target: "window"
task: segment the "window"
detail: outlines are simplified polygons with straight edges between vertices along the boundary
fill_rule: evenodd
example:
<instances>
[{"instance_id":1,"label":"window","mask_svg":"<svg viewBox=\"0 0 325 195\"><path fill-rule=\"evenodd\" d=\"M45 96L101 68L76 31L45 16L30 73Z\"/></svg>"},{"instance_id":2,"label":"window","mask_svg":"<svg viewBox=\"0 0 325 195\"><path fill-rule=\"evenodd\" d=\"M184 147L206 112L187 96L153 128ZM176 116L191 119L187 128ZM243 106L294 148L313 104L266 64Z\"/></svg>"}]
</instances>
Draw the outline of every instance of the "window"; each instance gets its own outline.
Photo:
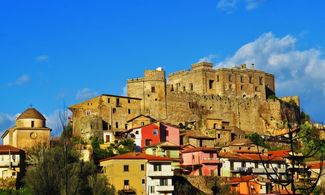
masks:
<instances>
[{"instance_id":1,"label":"window","mask_svg":"<svg viewBox=\"0 0 325 195\"><path fill-rule=\"evenodd\" d=\"M229 83L230 82L232 81L232 77L230 73L228 76Z\"/></svg>"},{"instance_id":2,"label":"window","mask_svg":"<svg viewBox=\"0 0 325 195\"><path fill-rule=\"evenodd\" d=\"M240 82L243 83L244 81L244 76L240 76Z\"/></svg>"},{"instance_id":3,"label":"window","mask_svg":"<svg viewBox=\"0 0 325 195\"><path fill-rule=\"evenodd\" d=\"M155 87L151 87L151 92L154 93L155 93Z\"/></svg>"},{"instance_id":4,"label":"window","mask_svg":"<svg viewBox=\"0 0 325 195\"><path fill-rule=\"evenodd\" d=\"M212 89L213 87L214 80L209 80L209 89Z\"/></svg>"},{"instance_id":5,"label":"window","mask_svg":"<svg viewBox=\"0 0 325 195\"><path fill-rule=\"evenodd\" d=\"M270 168L270 164L268 162L266 165L266 168Z\"/></svg>"},{"instance_id":6,"label":"window","mask_svg":"<svg viewBox=\"0 0 325 195\"><path fill-rule=\"evenodd\" d=\"M193 83L190 83L190 90L193 91Z\"/></svg>"},{"instance_id":7,"label":"window","mask_svg":"<svg viewBox=\"0 0 325 195\"><path fill-rule=\"evenodd\" d=\"M217 75L217 76L216 79L217 77L216 81L219 82L219 75Z\"/></svg>"},{"instance_id":8,"label":"window","mask_svg":"<svg viewBox=\"0 0 325 195\"><path fill-rule=\"evenodd\" d=\"M244 85L241 85L241 90L245 89L244 88Z\"/></svg>"},{"instance_id":9,"label":"window","mask_svg":"<svg viewBox=\"0 0 325 195\"><path fill-rule=\"evenodd\" d=\"M234 162L230 162L230 170L234 170Z\"/></svg>"},{"instance_id":10,"label":"window","mask_svg":"<svg viewBox=\"0 0 325 195\"><path fill-rule=\"evenodd\" d=\"M33 129L34 125L34 121L31 121L31 126Z\"/></svg>"},{"instance_id":11,"label":"window","mask_svg":"<svg viewBox=\"0 0 325 195\"><path fill-rule=\"evenodd\" d=\"M125 125L125 129L128 129L128 125L126 123Z\"/></svg>"},{"instance_id":12,"label":"window","mask_svg":"<svg viewBox=\"0 0 325 195\"><path fill-rule=\"evenodd\" d=\"M146 124L143 122L141 122L141 126L144 126Z\"/></svg>"},{"instance_id":13,"label":"window","mask_svg":"<svg viewBox=\"0 0 325 195\"><path fill-rule=\"evenodd\" d=\"M155 193L155 187L154 186L150 186L150 193Z\"/></svg>"},{"instance_id":14,"label":"window","mask_svg":"<svg viewBox=\"0 0 325 195\"><path fill-rule=\"evenodd\" d=\"M221 134L218 134L218 139L222 138L221 137Z\"/></svg>"},{"instance_id":15,"label":"window","mask_svg":"<svg viewBox=\"0 0 325 195\"><path fill-rule=\"evenodd\" d=\"M213 129L216 129L217 128L217 124L215 122L213 125Z\"/></svg>"},{"instance_id":16,"label":"window","mask_svg":"<svg viewBox=\"0 0 325 195\"><path fill-rule=\"evenodd\" d=\"M123 168L124 172L128 172L129 170L129 165L124 165Z\"/></svg>"},{"instance_id":17,"label":"window","mask_svg":"<svg viewBox=\"0 0 325 195\"><path fill-rule=\"evenodd\" d=\"M161 164L155 164L154 167L154 171L161 171L162 169L162 168Z\"/></svg>"},{"instance_id":18,"label":"window","mask_svg":"<svg viewBox=\"0 0 325 195\"><path fill-rule=\"evenodd\" d=\"M209 153L209 157L211 160L214 156L213 153Z\"/></svg>"},{"instance_id":19,"label":"window","mask_svg":"<svg viewBox=\"0 0 325 195\"><path fill-rule=\"evenodd\" d=\"M107 101L107 103L110 103L110 98L108 98Z\"/></svg>"},{"instance_id":20,"label":"window","mask_svg":"<svg viewBox=\"0 0 325 195\"><path fill-rule=\"evenodd\" d=\"M118 122L115 123L115 124L116 129L117 128L119 127Z\"/></svg>"},{"instance_id":21,"label":"window","mask_svg":"<svg viewBox=\"0 0 325 195\"><path fill-rule=\"evenodd\" d=\"M241 165L242 163L242 167L246 167L246 162L242 162Z\"/></svg>"},{"instance_id":22,"label":"window","mask_svg":"<svg viewBox=\"0 0 325 195\"><path fill-rule=\"evenodd\" d=\"M112 111L114 113L116 113L116 108L113 108Z\"/></svg>"},{"instance_id":23,"label":"window","mask_svg":"<svg viewBox=\"0 0 325 195\"><path fill-rule=\"evenodd\" d=\"M259 163L255 162L255 168L258 168L258 164Z\"/></svg>"},{"instance_id":24,"label":"window","mask_svg":"<svg viewBox=\"0 0 325 195\"><path fill-rule=\"evenodd\" d=\"M129 180L124 180L124 189L128 190L129 188Z\"/></svg>"},{"instance_id":25,"label":"window","mask_svg":"<svg viewBox=\"0 0 325 195\"><path fill-rule=\"evenodd\" d=\"M110 141L110 135L106 135L105 137L106 137L105 143L111 142Z\"/></svg>"},{"instance_id":26,"label":"window","mask_svg":"<svg viewBox=\"0 0 325 195\"><path fill-rule=\"evenodd\" d=\"M157 136L158 134L158 130L154 129L156 130L153 130L153 135Z\"/></svg>"},{"instance_id":27,"label":"window","mask_svg":"<svg viewBox=\"0 0 325 195\"><path fill-rule=\"evenodd\" d=\"M121 106L120 103L120 99L118 98L116 98L116 105L117 107Z\"/></svg>"},{"instance_id":28,"label":"window","mask_svg":"<svg viewBox=\"0 0 325 195\"><path fill-rule=\"evenodd\" d=\"M140 169L141 167L141 171L144 171L144 164L141 164Z\"/></svg>"},{"instance_id":29,"label":"window","mask_svg":"<svg viewBox=\"0 0 325 195\"><path fill-rule=\"evenodd\" d=\"M167 129L165 132L166 136L169 136L169 131Z\"/></svg>"},{"instance_id":30,"label":"window","mask_svg":"<svg viewBox=\"0 0 325 195\"><path fill-rule=\"evenodd\" d=\"M183 87L183 91L186 91L186 87L184 85Z\"/></svg>"},{"instance_id":31,"label":"window","mask_svg":"<svg viewBox=\"0 0 325 195\"><path fill-rule=\"evenodd\" d=\"M241 147L239 147L239 150L241 150Z\"/></svg>"},{"instance_id":32,"label":"window","mask_svg":"<svg viewBox=\"0 0 325 195\"><path fill-rule=\"evenodd\" d=\"M174 88L172 84L171 87L171 91L174 91Z\"/></svg>"},{"instance_id":33,"label":"window","mask_svg":"<svg viewBox=\"0 0 325 195\"><path fill-rule=\"evenodd\" d=\"M140 131L135 131L135 135L136 133L138 136L139 132Z\"/></svg>"},{"instance_id":34,"label":"window","mask_svg":"<svg viewBox=\"0 0 325 195\"><path fill-rule=\"evenodd\" d=\"M145 184L145 179L142 179L142 184Z\"/></svg>"},{"instance_id":35,"label":"window","mask_svg":"<svg viewBox=\"0 0 325 195\"><path fill-rule=\"evenodd\" d=\"M160 180L160 186L167 186L168 184L168 179L167 178L163 178L161 179Z\"/></svg>"},{"instance_id":36,"label":"window","mask_svg":"<svg viewBox=\"0 0 325 195\"><path fill-rule=\"evenodd\" d=\"M145 142L146 147L147 146L151 145L151 139L146 139Z\"/></svg>"},{"instance_id":37,"label":"window","mask_svg":"<svg viewBox=\"0 0 325 195\"><path fill-rule=\"evenodd\" d=\"M263 77L259 77L259 84L262 85L263 85Z\"/></svg>"},{"instance_id":38,"label":"window","mask_svg":"<svg viewBox=\"0 0 325 195\"><path fill-rule=\"evenodd\" d=\"M128 103L131 103L131 101L132 100L128 99Z\"/></svg>"},{"instance_id":39,"label":"window","mask_svg":"<svg viewBox=\"0 0 325 195\"><path fill-rule=\"evenodd\" d=\"M128 109L128 114L131 114L131 109Z\"/></svg>"}]
</instances>

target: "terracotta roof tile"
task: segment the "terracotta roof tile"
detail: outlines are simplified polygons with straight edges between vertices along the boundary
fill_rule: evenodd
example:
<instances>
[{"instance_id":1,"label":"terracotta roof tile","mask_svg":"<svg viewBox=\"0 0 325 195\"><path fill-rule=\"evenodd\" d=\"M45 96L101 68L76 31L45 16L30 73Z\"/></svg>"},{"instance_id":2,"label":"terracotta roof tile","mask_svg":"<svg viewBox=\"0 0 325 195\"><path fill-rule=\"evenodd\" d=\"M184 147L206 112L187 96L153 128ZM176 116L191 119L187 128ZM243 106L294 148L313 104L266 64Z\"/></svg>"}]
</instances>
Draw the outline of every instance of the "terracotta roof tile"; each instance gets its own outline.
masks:
<instances>
[{"instance_id":1,"label":"terracotta roof tile","mask_svg":"<svg viewBox=\"0 0 325 195\"><path fill-rule=\"evenodd\" d=\"M23 113L18 116L17 120L20 119L35 119L46 120L44 116L37 110L34 108L29 108L27 109L23 112Z\"/></svg>"},{"instance_id":2,"label":"terracotta roof tile","mask_svg":"<svg viewBox=\"0 0 325 195\"><path fill-rule=\"evenodd\" d=\"M18 153L23 150L21 150L18 148L14 147L10 145L0 145L0 153L3 154L8 154L10 150L10 153Z\"/></svg>"},{"instance_id":3,"label":"terracotta roof tile","mask_svg":"<svg viewBox=\"0 0 325 195\"><path fill-rule=\"evenodd\" d=\"M103 159L100 160L100 162L108 160L111 160L116 159L114 160L121 159L142 159L150 161L172 161L172 159L171 158L156 156L151 155L143 153L130 152L125 154L119 155L116 156Z\"/></svg>"}]
</instances>

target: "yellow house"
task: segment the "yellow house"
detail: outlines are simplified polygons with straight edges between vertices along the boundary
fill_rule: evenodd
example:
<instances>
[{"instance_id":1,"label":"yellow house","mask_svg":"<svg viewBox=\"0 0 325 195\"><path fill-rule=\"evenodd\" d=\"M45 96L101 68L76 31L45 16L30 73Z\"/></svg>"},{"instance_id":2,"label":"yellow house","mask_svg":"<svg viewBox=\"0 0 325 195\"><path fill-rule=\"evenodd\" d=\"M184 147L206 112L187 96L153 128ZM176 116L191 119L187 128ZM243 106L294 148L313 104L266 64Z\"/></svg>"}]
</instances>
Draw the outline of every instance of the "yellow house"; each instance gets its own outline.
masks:
<instances>
[{"instance_id":1,"label":"yellow house","mask_svg":"<svg viewBox=\"0 0 325 195\"><path fill-rule=\"evenodd\" d=\"M18 148L23 149L29 148L37 144L41 143L49 145L50 143L50 133L51 129L46 127L46 120L44 116L40 112L34 108L28 108L21 114L17 117L15 126L5 131L1 137L4 145L10 145Z\"/></svg>"},{"instance_id":2,"label":"yellow house","mask_svg":"<svg viewBox=\"0 0 325 195\"><path fill-rule=\"evenodd\" d=\"M108 180L109 183L115 187L116 193L121 192L128 194L135 194L139 195L150 194L171 194L174 189L172 185L172 179L173 173L171 169L171 164L172 160L170 158L148 155L149 154L131 152L131 153L124 154L109 158L104 159L100 161L100 166L103 167L103 171Z\"/></svg>"}]
</instances>

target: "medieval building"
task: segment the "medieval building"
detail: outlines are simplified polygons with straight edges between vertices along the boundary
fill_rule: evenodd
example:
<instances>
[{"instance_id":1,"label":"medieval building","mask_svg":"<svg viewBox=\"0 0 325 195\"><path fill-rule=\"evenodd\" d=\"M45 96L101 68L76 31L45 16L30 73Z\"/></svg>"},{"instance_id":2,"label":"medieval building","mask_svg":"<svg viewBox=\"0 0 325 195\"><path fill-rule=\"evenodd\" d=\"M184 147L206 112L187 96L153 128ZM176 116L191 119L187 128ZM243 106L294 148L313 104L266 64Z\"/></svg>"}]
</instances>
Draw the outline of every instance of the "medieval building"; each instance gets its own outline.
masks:
<instances>
[{"instance_id":1,"label":"medieval building","mask_svg":"<svg viewBox=\"0 0 325 195\"><path fill-rule=\"evenodd\" d=\"M212 64L207 62L202 62L192 65L192 69L169 74L167 79L165 72L161 67L154 70L144 70L144 77L127 80L127 96L102 95L72 106L68 108L73 112L74 134L86 138L99 134L106 130L112 134L132 128L127 122L140 115L149 116L158 121L164 121L172 124L203 130L221 130L231 132L235 129L240 129L244 131L266 133L283 126L283 121L287 120L287 116L286 112L291 112L290 116L296 116L291 121L298 121L299 113L299 97L287 97L283 99L279 99L275 97L275 82L274 75L257 70L253 66L249 68L244 65L231 68L213 68ZM208 133L220 136L219 133L212 133Z\"/></svg>"},{"instance_id":2,"label":"medieval building","mask_svg":"<svg viewBox=\"0 0 325 195\"><path fill-rule=\"evenodd\" d=\"M50 145L50 135L51 129L46 126L46 120L44 116L40 112L34 108L28 108L21 114L17 117L15 126L12 127L5 131L1 137L4 145L10 145L17 148L24 149L29 148L38 144L45 144Z\"/></svg>"}]
</instances>

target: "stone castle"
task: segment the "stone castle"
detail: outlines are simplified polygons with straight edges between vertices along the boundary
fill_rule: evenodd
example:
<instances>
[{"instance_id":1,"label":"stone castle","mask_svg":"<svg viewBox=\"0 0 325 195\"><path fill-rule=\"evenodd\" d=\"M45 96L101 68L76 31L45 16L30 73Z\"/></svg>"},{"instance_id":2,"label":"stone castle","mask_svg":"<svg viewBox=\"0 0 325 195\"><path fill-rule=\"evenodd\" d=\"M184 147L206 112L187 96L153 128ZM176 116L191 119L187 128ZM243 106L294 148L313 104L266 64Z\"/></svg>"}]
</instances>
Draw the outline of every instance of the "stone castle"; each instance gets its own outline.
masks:
<instances>
[{"instance_id":1,"label":"stone castle","mask_svg":"<svg viewBox=\"0 0 325 195\"><path fill-rule=\"evenodd\" d=\"M201 62L192 65L191 69L170 74L167 80L164 69L159 68L152 70L145 70L142 78L129 79L127 82L127 96L120 96L104 94L69 107L73 114L74 135L86 137L90 137L97 133L100 134L106 130L114 132L122 132L133 127L132 122L141 115L149 117L161 121L188 128L201 130L235 128L240 129L246 132L256 132L264 134L272 133L272 130L278 129L284 127L284 120L293 123L298 123L299 119L299 97L294 96L292 97L276 98L275 93L275 80L274 75L255 69L253 65L249 69L245 64L237 67L215 69L211 63L205 62ZM143 125L151 121L147 121L138 123Z\"/></svg>"}]
</instances>

